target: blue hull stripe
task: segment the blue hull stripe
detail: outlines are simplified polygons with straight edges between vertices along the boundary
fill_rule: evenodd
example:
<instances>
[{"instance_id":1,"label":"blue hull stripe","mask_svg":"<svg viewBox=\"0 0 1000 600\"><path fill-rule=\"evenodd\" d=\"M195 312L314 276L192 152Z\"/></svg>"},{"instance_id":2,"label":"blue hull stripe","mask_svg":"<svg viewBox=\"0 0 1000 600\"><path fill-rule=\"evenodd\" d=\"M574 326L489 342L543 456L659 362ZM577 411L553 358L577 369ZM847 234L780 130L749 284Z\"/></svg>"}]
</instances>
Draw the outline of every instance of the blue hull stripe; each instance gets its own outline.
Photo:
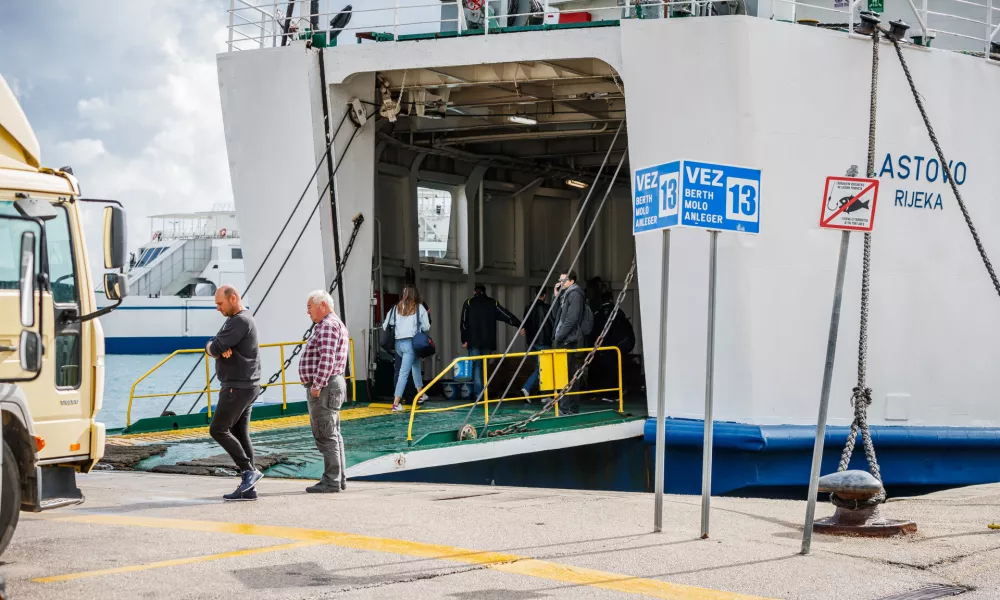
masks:
<instances>
[{"instance_id":1,"label":"blue hull stripe","mask_svg":"<svg viewBox=\"0 0 1000 600\"><path fill-rule=\"evenodd\" d=\"M872 436L885 485L950 486L1000 482L1000 428L892 426L871 426ZM786 425L755 425L727 422L715 422L713 437L713 494L722 494L755 488L807 486L816 426ZM665 472L666 490L671 493L698 494L701 488L701 462L704 422L700 420L667 418L666 423L666 449ZM844 426L827 427L822 468L822 474L835 472L850 429ZM859 436L850 467L867 470L862 441ZM655 419L648 419L644 428L644 442L655 445Z\"/></svg>"},{"instance_id":2,"label":"blue hull stripe","mask_svg":"<svg viewBox=\"0 0 1000 600\"><path fill-rule=\"evenodd\" d=\"M174 337L105 337L105 354L168 354L181 349L203 349L211 337L191 336L187 337L178 336Z\"/></svg>"}]
</instances>

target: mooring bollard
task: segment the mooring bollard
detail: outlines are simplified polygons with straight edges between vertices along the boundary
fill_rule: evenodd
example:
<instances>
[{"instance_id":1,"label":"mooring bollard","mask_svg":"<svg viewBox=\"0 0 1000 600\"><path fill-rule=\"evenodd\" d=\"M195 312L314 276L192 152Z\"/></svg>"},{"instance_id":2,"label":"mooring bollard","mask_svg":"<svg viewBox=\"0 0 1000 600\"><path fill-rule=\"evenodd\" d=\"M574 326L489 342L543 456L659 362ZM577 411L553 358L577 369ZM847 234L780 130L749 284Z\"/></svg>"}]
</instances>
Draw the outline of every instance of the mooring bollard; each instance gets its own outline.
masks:
<instances>
[{"instance_id":1,"label":"mooring bollard","mask_svg":"<svg viewBox=\"0 0 1000 600\"><path fill-rule=\"evenodd\" d=\"M820 533L843 535L876 536L890 536L903 533L913 533L918 529L914 521L883 519L879 514L880 496L883 488L881 482L868 472L859 470L847 470L826 475L819 479L819 492L831 493L831 502L838 508L833 516L815 521L813 531Z\"/></svg>"}]
</instances>

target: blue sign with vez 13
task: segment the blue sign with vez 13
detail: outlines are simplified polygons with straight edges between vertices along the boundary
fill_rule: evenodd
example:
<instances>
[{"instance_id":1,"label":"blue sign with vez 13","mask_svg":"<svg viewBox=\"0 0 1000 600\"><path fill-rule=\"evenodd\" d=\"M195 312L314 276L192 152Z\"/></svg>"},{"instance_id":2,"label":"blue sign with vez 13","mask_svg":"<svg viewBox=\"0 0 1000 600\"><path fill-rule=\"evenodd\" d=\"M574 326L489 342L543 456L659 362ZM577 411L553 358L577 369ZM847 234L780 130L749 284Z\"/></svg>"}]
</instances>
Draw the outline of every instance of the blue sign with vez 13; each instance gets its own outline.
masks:
<instances>
[{"instance_id":1,"label":"blue sign with vez 13","mask_svg":"<svg viewBox=\"0 0 1000 600\"><path fill-rule=\"evenodd\" d=\"M668 228L679 224L680 160L670 163L636 171L634 185L634 234Z\"/></svg>"},{"instance_id":2,"label":"blue sign with vez 13","mask_svg":"<svg viewBox=\"0 0 1000 600\"><path fill-rule=\"evenodd\" d=\"M758 234L760 222L760 187L761 171L757 169L684 160L636 171L634 186L634 234L678 226Z\"/></svg>"}]
</instances>

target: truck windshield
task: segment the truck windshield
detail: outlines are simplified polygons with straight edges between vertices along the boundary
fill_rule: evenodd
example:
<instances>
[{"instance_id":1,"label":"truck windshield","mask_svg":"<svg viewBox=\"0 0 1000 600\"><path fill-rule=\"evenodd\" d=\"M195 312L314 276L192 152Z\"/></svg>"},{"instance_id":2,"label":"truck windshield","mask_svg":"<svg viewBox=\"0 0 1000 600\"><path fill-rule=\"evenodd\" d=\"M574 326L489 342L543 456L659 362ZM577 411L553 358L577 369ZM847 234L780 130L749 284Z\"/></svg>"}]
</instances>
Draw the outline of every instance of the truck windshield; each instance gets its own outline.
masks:
<instances>
[{"instance_id":1,"label":"truck windshield","mask_svg":"<svg viewBox=\"0 0 1000 600\"><path fill-rule=\"evenodd\" d=\"M56 206L57 217L45 223L50 273L50 280L52 284L54 303L78 303L78 297L68 216L64 206ZM34 228L32 224L16 220L0 219L0 289L18 289L20 236L22 232ZM0 215L18 215L13 203L9 201L0 201ZM36 260L36 271L40 263Z\"/></svg>"}]
</instances>

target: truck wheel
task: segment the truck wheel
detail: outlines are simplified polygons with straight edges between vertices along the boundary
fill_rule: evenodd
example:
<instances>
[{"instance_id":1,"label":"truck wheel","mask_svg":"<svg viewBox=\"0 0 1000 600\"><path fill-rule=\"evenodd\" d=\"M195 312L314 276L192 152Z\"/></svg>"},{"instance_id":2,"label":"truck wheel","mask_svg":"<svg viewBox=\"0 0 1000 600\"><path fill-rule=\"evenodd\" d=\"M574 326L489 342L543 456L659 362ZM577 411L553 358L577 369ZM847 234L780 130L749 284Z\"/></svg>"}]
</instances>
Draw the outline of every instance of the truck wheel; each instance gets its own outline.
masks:
<instances>
[{"instance_id":1,"label":"truck wheel","mask_svg":"<svg viewBox=\"0 0 1000 600\"><path fill-rule=\"evenodd\" d=\"M21 487L18 464L14 455L7 443L3 441L2 488L0 495L0 555L4 552L12 538L18 522L21 502Z\"/></svg>"}]
</instances>

